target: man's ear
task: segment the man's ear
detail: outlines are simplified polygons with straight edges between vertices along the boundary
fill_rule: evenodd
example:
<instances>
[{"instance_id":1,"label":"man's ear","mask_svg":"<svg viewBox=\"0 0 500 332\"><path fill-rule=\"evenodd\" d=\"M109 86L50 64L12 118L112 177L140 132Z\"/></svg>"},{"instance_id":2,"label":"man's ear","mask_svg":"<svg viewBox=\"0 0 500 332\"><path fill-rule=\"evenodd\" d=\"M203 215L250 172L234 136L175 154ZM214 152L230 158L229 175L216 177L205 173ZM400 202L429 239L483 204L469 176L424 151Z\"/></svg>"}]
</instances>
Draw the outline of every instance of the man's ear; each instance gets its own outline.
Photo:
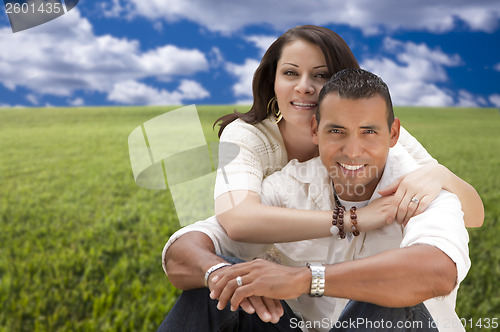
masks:
<instances>
[{"instance_id":1,"label":"man's ear","mask_svg":"<svg viewBox=\"0 0 500 332\"><path fill-rule=\"evenodd\" d=\"M317 136L318 125L317 123L315 114L314 113L311 119L311 130L312 140L314 144L318 145L318 134Z\"/></svg>"},{"instance_id":2,"label":"man's ear","mask_svg":"<svg viewBox=\"0 0 500 332\"><path fill-rule=\"evenodd\" d=\"M397 142L399 138L400 132L400 122L399 118L396 117L393 122L391 126L390 136L391 134L390 141L390 147L394 147Z\"/></svg>"}]
</instances>

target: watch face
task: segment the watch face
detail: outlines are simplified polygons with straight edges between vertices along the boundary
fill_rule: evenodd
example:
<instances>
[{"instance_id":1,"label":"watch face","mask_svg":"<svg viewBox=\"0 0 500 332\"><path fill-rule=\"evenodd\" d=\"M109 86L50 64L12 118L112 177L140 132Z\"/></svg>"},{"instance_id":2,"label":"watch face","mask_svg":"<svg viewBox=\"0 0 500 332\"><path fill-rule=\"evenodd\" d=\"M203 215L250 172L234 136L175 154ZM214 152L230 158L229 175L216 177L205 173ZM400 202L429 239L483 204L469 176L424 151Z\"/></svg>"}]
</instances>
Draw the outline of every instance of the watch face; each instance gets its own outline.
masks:
<instances>
[{"instance_id":1,"label":"watch face","mask_svg":"<svg viewBox=\"0 0 500 332\"><path fill-rule=\"evenodd\" d=\"M311 263L307 263L306 266L311 267L315 267L324 266L324 263L318 262L309 262Z\"/></svg>"}]
</instances>

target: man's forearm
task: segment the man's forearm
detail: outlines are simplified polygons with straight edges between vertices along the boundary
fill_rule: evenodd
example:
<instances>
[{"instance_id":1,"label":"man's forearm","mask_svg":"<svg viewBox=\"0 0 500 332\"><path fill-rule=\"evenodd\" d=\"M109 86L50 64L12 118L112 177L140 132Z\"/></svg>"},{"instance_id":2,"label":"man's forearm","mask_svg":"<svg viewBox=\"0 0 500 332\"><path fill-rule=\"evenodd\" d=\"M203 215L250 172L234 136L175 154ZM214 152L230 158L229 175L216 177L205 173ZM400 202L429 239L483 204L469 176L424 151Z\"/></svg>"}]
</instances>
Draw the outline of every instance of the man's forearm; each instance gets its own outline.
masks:
<instances>
[{"instance_id":1,"label":"man's forearm","mask_svg":"<svg viewBox=\"0 0 500 332\"><path fill-rule=\"evenodd\" d=\"M377 255L362 259L326 266L325 276L326 280L324 296L337 297L372 303L388 307L402 307L415 305L433 297L448 295L455 287L457 275L457 270L454 262L440 250L434 247L425 245L416 245L406 248L390 250ZM311 272L308 267L289 267L262 260L234 265L217 283L214 289L213 298L217 298L224 307L228 301L236 308L244 298L251 296L263 296L275 299L292 299L304 294L309 294L311 287ZM236 276L242 276L243 287L238 287L235 281Z\"/></svg>"},{"instance_id":2,"label":"man's forearm","mask_svg":"<svg viewBox=\"0 0 500 332\"><path fill-rule=\"evenodd\" d=\"M415 305L433 297L448 295L456 285L457 272L455 264L449 257L440 250L434 247L426 245L416 245L410 247L387 251L380 254L363 259L327 266L326 271L325 296L338 297L367 302L389 307L402 307Z\"/></svg>"},{"instance_id":3,"label":"man's forearm","mask_svg":"<svg viewBox=\"0 0 500 332\"><path fill-rule=\"evenodd\" d=\"M216 255L213 243L207 235L201 232L194 231L185 234L178 238L170 247L167 251L165 257L165 264L170 282L176 287L180 289L186 290L204 287L204 277L205 273L210 267L220 263L225 262L222 258ZM264 322L270 322L277 323L283 314L283 309L279 301L275 301L272 299L266 299L259 297L244 298L241 302L241 308L250 314L256 313ZM210 276L219 273L226 269L219 269Z\"/></svg>"},{"instance_id":4,"label":"man's forearm","mask_svg":"<svg viewBox=\"0 0 500 332\"><path fill-rule=\"evenodd\" d=\"M203 280L205 272L212 266L220 262L224 262L224 260L216 255L213 243L207 235L201 232L195 231L184 234L178 238L169 248L165 256L165 264L170 282L177 288L185 290L203 287L205 287Z\"/></svg>"}]
</instances>

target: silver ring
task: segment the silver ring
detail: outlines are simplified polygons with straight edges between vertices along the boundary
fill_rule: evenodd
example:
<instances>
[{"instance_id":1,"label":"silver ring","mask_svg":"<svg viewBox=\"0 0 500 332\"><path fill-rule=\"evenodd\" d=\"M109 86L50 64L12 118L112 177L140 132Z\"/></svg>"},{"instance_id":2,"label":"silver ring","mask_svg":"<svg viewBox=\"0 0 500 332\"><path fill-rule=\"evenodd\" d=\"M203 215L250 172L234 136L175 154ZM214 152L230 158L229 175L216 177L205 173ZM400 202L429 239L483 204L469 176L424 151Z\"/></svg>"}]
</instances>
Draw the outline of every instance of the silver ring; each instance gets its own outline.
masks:
<instances>
[{"instance_id":1,"label":"silver ring","mask_svg":"<svg viewBox=\"0 0 500 332\"><path fill-rule=\"evenodd\" d=\"M238 286L242 286L243 285L241 276L237 276L236 278L236 282Z\"/></svg>"},{"instance_id":2,"label":"silver ring","mask_svg":"<svg viewBox=\"0 0 500 332\"><path fill-rule=\"evenodd\" d=\"M419 199L418 199L415 197L414 196L411 200L411 203L414 203L418 205L419 203Z\"/></svg>"}]
</instances>

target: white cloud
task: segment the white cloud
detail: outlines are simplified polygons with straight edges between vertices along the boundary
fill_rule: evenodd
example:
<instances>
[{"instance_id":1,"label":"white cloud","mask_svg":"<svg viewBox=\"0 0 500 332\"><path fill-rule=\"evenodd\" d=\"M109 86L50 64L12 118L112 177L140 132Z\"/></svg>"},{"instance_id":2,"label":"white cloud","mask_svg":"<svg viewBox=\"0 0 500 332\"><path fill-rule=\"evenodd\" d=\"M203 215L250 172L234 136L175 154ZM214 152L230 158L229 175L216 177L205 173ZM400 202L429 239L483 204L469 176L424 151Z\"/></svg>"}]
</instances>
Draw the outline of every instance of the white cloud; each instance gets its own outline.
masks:
<instances>
[{"instance_id":1,"label":"white cloud","mask_svg":"<svg viewBox=\"0 0 500 332\"><path fill-rule=\"evenodd\" d=\"M396 105L436 106L480 107L488 104L485 98L471 93L465 90L460 90L456 93L439 85L445 86L449 79L446 68L460 66L464 64L460 56L446 54L438 48L431 49L426 44L416 44L412 42L403 42L389 38L384 39L384 51L388 53L389 57L380 57L364 59L360 66L378 75L388 84L393 102Z\"/></svg>"},{"instance_id":2,"label":"white cloud","mask_svg":"<svg viewBox=\"0 0 500 332\"><path fill-rule=\"evenodd\" d=\"M79 98L75 98L71 100L68 100L69 104L76 107L83 106L84 106L85 102L84 102L83 98L77 97Z\"/></svg>"},{"instance_id":3,"label":"white cloud","mask_svg":"<svg viewBox=\"0 0 500 332\"><path fill-rule=\"evenodd\" d=\"M197 49L184 49L171 45L166 45L142 52L138 41L106 35L99 36L95 35L88 20L81 17L77 8L48 24L14 34L7 28L0 29L0 84L13 91L20 86L36 92L37 97L46 94L61 96L71 96L74 91L79 90L107 93L113 90L118 83L128 81L136 81L147 78L152 78L162 81L191 76L201 71L208 71L210 65L204 54ZM34 103L35 99L28 97Z\"/></svg>"},{"instance_id":4,"label":"white cloud","mask_svg":"<svg viewBox=\"0 0 500 332\"><path fill-rule=\"evenodd\" d=\"M500 94L494 94L490 96L489 99L490 102L497 107L500 108Z\"/></svg>"},{"instance_id":5,"label":"white cloud","mask_svg":"<svg viewBox=\"0 0 500 332\"><path fill-rule=\"evenodd\" d=\"M229 34L248 25L270 25L277 29L286 29L293 26L306 23L319 25L336 24L344 24L362 29L365 34L373 34L385 29L393 30L402 29L440 32L449 31L457 25L457 19L463 21L471 30L491 32L499 26L500 8L497 0L472 1L468 0L444 0L440 1L428 0L386 0L382 1L362 0L321 0L305 3L301 0L292 0L285 2L260 0L248 1L218 0L173 0L169 1L159 0L125 0L123 7L122 2L114 1L115 5L111 12L125 11L128 16L143 16L155 21L159 19L174 22L184 19L200 24L209 30Z\"/></svg>"},{"instance_id":6,"label":"white cloud","mask_svg":"<svg viewBox=\"0 0 500 332\"><path fill-rule=\"evenodd\" d=\"M260 54L262 57L269 47L277 38L276 36L269 36L255 35L254 35L244 38L248 41L253 43L260 51Z\"/></svg>"},{"instance_id":7,"label":"white cloud","mask_svg":"<svg viewBox=\"0 0 500 332\"><path fill-rule=\"evenodd\" d=\"M39 102L37 97L36 96L32 94L28 94L27 96L26 94L26 99L34 105L38 105Z\"/></svg>"},{"instance_id":8,"label":"white cloud","mask_svg":"<svg viewBox=\"0 0 500 332\"><path fill-rule=\"evenodd\" d=\"M5 104L0 104L0 108L23 108L27 107L27 106L19 104L15 105L11 105L7 104L3 103Z\"/></svg>"},{"instance_id":9,"label":"white cloud","mask_svg":"<svg viewBox=\"0 0 500 332\"><path fill-rule=\"evenodd\" d=\"M131 9L129 4L127 8L126 8L122 5L122 1L118 0L112 0L112 4L105 2L100 3L99 6L101 11L105 17L118 17L128 9Z\"/></svg>"},{"instance_id":10,"label":"white cloud","mask_svg":"<svg viewBox=\"0 0 500 332\"><path fill-rule=\"evenodd\" d=\"M163 24L160 22L155 22L153 26L156 31L161 32L163 31Z\"/></svg>"},{"instance_id":11,"label":"white cloud","mask_svg":"<svg viewBox=\"0 0 500 332\"><path fill-rule=\"evenodd\" d=\"M500 63L499 63L495 65L494 68L496 71L500 71Z\"/></svg>"},{"instance_id":12,"label":"white cloud","mask_svg":"<svg viewBox=\"0 0 500 332\"><path fill-rule=\"evenodd\" d=\"M236 104L241 105L253 105L253 99L241 99L236 102Z\"/></svg>"},{"instance_id":13,"label":"white cloud","mask_svg":"<svg viewBox=\"0 0 500 332\"><path fill-rule=\"evenodd\" d=\"M218 47L212 47L211 51L208 54L209 60L211 67L218 67L224 63L225 61L224 57L223 57L222 53Z\"/></svg>"},{"instance_id":14,"label":"white cloud","mask_svg":"<svg viewBox=\"0 0 500 332\"><path fill-rule=\"evenodd\" d=\"M253 103L252 82L254 73L260 63L260 59L255 59L247 58L243 64L238 64L227 62L224 69L237 79L232 88L235 96L240 98L234 103L247 105ZM245 40L255 45L260 50L260 56L262 56L271 44L276 40L275 36L252 35L245 37ZM223 59L218 48L216 54L219 54L218 58L220 59L219 63L223 62Z\"/></svg>"},{"instance_id":15,"label":"white cloud","mask_svg":"<svg viewBox=\"0 0 500 332\"><path fill-rule=\"evenodd\" d=\"M487 102L484 98L475 96L475 95L469 92L464 90L460 90L458 96L458 101L455 106L462 107L477 107L486 106Z\"/></svg>"},{"instance_id":16,"label":"white cloud","mask_svg":"<svg viewBox=\"0 0 500 332\"><path fill-rule=\"evenodd\" d=\"M246 59L245 63L241 65L230 63L226 64L226 70L231 74L237 78L237 83L233 87L234 95L240 97L246 97L246 101L253 96L252 91L252 81L254 73L258 66L260 62L256 60L252 59Z\"/></svg>"},{"instance_id":17,"label":"white cloud","mask_svg":"<svg viewBox=\"0 0 500 332\"><path fill-rule=\"evenodd\" d=\"M183 80L178 89L172 92L164 90L159 90L155 88L132 80L121 82L115 85L108 96L108 100L114 101L119 103L130 104L164 105L181 105L184 99L201 99L209 96L209 93L201 85L196 82L188 80Z\"/></svg>"},{"instance_id":18,"label":"white cloud","mask_svg":"<svg viewBox=\"0 0 500 332\"><path fill-rule=\"evenodd\" d=\"M182 97L180 98L185 99L202 99L210 96L210 93L203 88L200 84L192 80L182 80L178 90Z\"/></svg>"},{"instance_id":19,"label":"white cloud","mask_svg":"<svg viewBox=\"0 0 500 332\"><path fill-rule=\"evenodd\" d=\"M460 65L462 61L458 55L448 55L437 49L430 49L426 44L416 44L412 42L408 42L404 43L387 37L384 42L385 50L397 60L390 58L377 58L365 59L361 64L362 67L375 73L380 76L389 85L394 105L401 105L438 106L449 106L454 104L454 100L453 96L450 92L438 87L437 83L442 82L446 82L448 78L445 67L456 66Z\"/></svg>"},{"instance_id":20,"label":"white cloud","mask_svg":"<svg viewBox=\"0 0 500 332\"><path fill-rule=\"evenodd\" d=\"M404 43L400 41L389 38L384 38L384 49L398 55L398 61L405 62L413 61L417 59L423 59L438 65L453 66L459 66L462 62L460 56L456 54L451 56L442 52L438 47L434 50L430 50L426 44L416 44L412 42Z\"/></svg>"}]
</instances>

